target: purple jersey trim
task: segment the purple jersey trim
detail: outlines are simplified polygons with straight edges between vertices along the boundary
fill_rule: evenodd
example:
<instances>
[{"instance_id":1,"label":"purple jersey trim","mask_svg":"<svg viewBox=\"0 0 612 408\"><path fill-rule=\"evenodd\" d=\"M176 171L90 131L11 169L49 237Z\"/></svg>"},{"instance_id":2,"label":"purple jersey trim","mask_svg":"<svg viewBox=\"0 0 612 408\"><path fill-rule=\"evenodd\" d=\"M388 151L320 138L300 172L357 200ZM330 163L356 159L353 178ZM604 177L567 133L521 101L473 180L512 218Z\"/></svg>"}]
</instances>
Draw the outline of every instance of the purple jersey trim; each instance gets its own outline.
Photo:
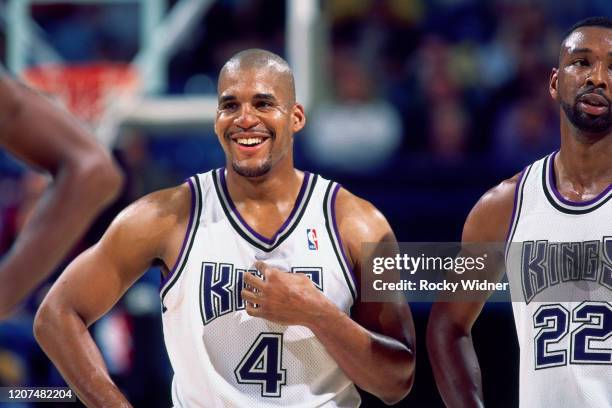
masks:
<instances>
[{"instance_id":1,"label":"purple jersey trim","mask_svg":"<svg viewBox=\"0 0 612 408\"><path fill-rule=\"evenodd\" d=\"M258 233L249 226L239 213L229 193L225 177L225 168L220 168L219 170L221 184L224 194L232 212L236 215L236 217L243 228L249 231L255 237L268 245L273 245L280 234L282 234L287 227L292 221L295 216L297 211L304 196L307 185L310 177L310 173L305 171L303 181L291 212L285 221L274 235L269 239Z\"/></svg>"},{"instance_id":2,"label":"purple jersey trim","mask_svg":"<svg viewBox=\"0 0 612 408\"><path fill-rule=\"evenodd\" d=\"M192 179L190 177L187 181L189 185L191 193L190 213L187 228L183 240L179 254L175 264L166 278L161 281L159 290L161 291L166 284L172 277L176 271L181 262L182 257L188 241L191 234L192 226L194 219L195 208L196 194Z\"/></svg>"},{"instance_id":3,"label":"purple jersey trim","mask_svg":"<svg viewBox=\"0 0 612 408\"><path fill-rule=\"evenodd\" d=\"M339 250L341 253L346 265L350 272L353 282L354 287L357 289L357 280L353 268L351 264L348 260L348 258L345 252L341 237L338 230L337 223L335 206L337 194L342 185L336 184L332 193L331 201L330 205L331 207L331 213L333 229L335 235L338 242Z\"/></svg>"},{"instance_id":4,"label":"purple jersey trim","mask_svg":"<svg viewBox=\"0 0 612 408\"><path fill-rule=\"evenodd\" d=\"M508 243L517 215L517 203L522 181L525 175L527 167L521 171L515 188L513 202L513 207L510 222L506 236L505 240L507 244Z\"/></svg>"},{"instance_id":5,"label":"purple jersey trim","mask_svg":"<svg viewBox=\"0 0 612 408\"><path fill-rule=\"evenodd\" d=\"M586 201L576 202L568 200L562 196L558 190L554 173L554 162L555 158L559 151L555 151L552 155L549 160L548 171L548 175L549 183L551 187L552 191L558 200L562 203L570 206L581 207L588 206L600 200L606 196L612 189L612 183L605 189L593 199Z\"/></svg>"}]
</instances>

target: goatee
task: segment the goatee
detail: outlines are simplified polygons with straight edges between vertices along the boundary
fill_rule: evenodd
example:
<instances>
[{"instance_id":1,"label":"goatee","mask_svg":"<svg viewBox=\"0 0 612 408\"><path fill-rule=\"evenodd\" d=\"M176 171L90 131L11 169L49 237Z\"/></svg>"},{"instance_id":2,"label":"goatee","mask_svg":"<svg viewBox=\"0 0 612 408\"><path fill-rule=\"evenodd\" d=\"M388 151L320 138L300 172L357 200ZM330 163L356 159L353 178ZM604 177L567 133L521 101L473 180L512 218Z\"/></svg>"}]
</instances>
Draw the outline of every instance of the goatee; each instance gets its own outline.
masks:
<instances>
[{"instance_id":1,"label":"goatee","mask_svg":"<svg viewBox=\"0 0 612 408\"><path fill-rule=\"evenodd\" d=\"M575 99L573 106L561 100L561 106L569 121L578 129L584 132L597 134L606 133L612 128L612 112L609 99L606 113L597 116L586 113L580 110L578 106L580 98L584 95L590 93L595 93L607 99L604 95L592 88L590 88L578 94Z\"/></svg>"},{"instance_id":2,"label":"goatee","mask_svg":"<svg viewBox=\"0 0 612 408\"><path fill-rule=\"evenodd\" d=\"M232 162L232 166L235 172L244 177L250 178L259 177L264 175L268 173L271 169L271 164L270 160L266 160L261 166L255 167L242 166L236 162Z\"/></svg>"}]
</instances>

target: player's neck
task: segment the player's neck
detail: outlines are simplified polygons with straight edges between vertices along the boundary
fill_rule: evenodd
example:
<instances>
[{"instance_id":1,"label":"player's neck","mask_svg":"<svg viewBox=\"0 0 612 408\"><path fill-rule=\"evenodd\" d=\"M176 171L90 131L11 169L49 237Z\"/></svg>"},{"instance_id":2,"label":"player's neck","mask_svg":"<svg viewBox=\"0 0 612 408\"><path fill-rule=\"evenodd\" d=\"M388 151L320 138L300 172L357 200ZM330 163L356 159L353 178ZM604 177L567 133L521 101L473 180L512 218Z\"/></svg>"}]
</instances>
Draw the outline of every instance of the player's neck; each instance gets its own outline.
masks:
<instances>
[{"instance_id":1,"label":"player's neck","mask_svg":"<svg viewBox=\"0 0 612 408\"><path fill-rule=\"evenodd\" d=\"M612 183L612 134L597 138L592 138L588 135L582 134L573 134L577 129L565 132L562 128L561 149L555 160L555 174L560 185L573 185L575 190L587 190L594 194L604 190Z\"/></svg>"},{"instance_id":2,"label":"player's neck","mask_svg":"<svg viewBox=\"0 0 612 408\"><path fill-rule=\"evenodd\" d=\"M293 167L293 163L278 163L264 176L253 178L244 177L235 172L231 166L227 166L226 180L229 193L232 199L235 203L249 201L271 202L272 203L283 201L294 201L298 194L304 177L303 173L297 170Z\"/></svg>"}]
</instances>

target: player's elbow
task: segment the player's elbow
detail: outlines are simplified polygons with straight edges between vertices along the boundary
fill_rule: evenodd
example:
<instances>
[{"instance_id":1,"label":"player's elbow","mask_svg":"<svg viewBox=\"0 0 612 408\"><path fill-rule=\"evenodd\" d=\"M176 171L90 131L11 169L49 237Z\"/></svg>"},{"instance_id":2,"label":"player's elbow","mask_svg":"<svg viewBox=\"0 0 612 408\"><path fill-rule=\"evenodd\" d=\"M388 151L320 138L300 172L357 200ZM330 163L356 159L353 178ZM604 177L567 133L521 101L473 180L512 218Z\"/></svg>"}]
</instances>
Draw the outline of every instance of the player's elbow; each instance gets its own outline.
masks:
<instances>
[{"instance_id":1,"label":"player's elbow","mask_svg":"<svg viewBox=\"0 0 612 408\"><path fill-rule=\"evenodd\" d=\"M398 403L404 399L410 392L412 388L414 381L414 375L412 375L407 379L399 383L392 392L385 393L385 395L380 396L381 400L387 405L394 405Z\"/></svg>"},{"instance_id":2,"label":"player's elbow","mask_svg":"<svg viewBox=\"0 0 612 408\"><path fill-rule=\"evenodd\" d=\"M395 384L391 385L383 392L379 393L378 397L387 405L393 405L398 403L406 397L410 392L414 382L414 370L409 374L411 375L406 376L400 380L395 382Z\"/></svg>"},{"instance_id":3,"label":"player's elbow","mask_svg":"<svg viewBox=\"0 0 612 408\"><path fill-rule=\"evenodd\" d=\"M397 404L398 403L409 393L406 392L404 393L390 394L386 396L381 396L380 398L383 403L388 406Z\"/></svg>"},{"instance_id":4,"label":"player's elbow","mask_svg":"<svg viewBox=\"0 0 612 408\"><path fill-rule=\"evenodd\" d=\"M53 301L47 297L40 306L36 314L33 325L33 331L35 339L43 349L45 349L45 345L53 333L58 333L57 323L59 318L59 312L57 307L53 305Z\"/></svg>"},{"instance_id":5,"label":"player's elbow","mask_svg":"<svg viewBox=\"0 0 612 408\"><path fill-rule=\"evenodd\" d=\"M395 386L393 392L388 395L388 396L382 400L388 405L396 404L406 397L410 392L413 386L415 377L415 358L414 353L410 350L409 356L402 368L402 373Z\"/></svg>"},{"instance_id":6,"label":"player's elbow","mask_svg":"<svg viewBox=\"0 0 612 408\"><path fill-rule=\"evenodd\" d=\"M124 180L123 174L114 160L105 152L101 150L89 154L86 160L81 161L77 173L77 178L81 180L86 181L85 186L89 189L88 193L90 198L104 205L111 203L119 194L122 188Z\"/></svg>"},{"instance_id":7,"label":"player's elbow","mask_svg":"<svg viewBox=\"0 0 612 408\"><path fill-rule=\"evenodd\" d=\"M50 321L49 317L51 313L47 305L43 301L43 303L39 308L35 316L33 324L33 332L34 336L38 343L42 345L47 335L50 331Z\"/></svg>"},{"instance_id":8,"label":"player's elbow","mask_svg":"<svg viewBox=\"0 0 612 408\"><path fill-rule=\"evenodd\" d=\"M415 358L414 349L410 349L410 358L409 363L405 369L406 373L404 378L402 382L401 388L404 393L400 399L402 399L410 393L414 384L415 376L415 371L416 365Z\"/></svg>"},{"instance_id":9,"label":"player's elbow","mask_svg":"<svg viewBox=\"0 0 612 408\"><path fill-rule=\"evenodd\" d=\"M387 405L392 405L396 404L405 398L411 390L414 383L415 369L415 358L413 349L409 349L401 353L402 355L396 358L394 372L381 378L382 382L376 394L377 397Z\"/></svg>"}]
</instances>

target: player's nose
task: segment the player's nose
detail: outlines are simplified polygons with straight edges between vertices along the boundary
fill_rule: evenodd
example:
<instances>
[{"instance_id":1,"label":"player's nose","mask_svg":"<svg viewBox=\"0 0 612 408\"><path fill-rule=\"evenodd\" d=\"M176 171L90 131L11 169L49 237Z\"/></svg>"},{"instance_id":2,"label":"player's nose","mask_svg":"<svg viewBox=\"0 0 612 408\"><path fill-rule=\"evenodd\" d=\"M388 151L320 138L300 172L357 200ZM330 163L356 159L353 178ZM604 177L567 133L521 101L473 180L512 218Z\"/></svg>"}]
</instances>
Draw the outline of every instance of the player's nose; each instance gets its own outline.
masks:
<instances>
[{"instance_id":1,"label":"player's nose","mask_svg":"<svg viewBox=\"0 0 612 408\"><path fill-rule=\"evenodd\" d=\"M587 85L607 89L611 85L607 82L610 80L607 67L602 61L599 61L593 64L586 81Z\"/></svg>"},{"instance_id":2,"label":"player's nose","mask_svg":"<svg viewBox=\"0 0 612 408\"><path fill-rule=\"evenodd\" d=\"M253 127L258 124L259 118L255 114L249 105L244 104L241 108L239 115L235 118L235 125L243 129L249 129Z\"/></svg>"}]
</instances>

